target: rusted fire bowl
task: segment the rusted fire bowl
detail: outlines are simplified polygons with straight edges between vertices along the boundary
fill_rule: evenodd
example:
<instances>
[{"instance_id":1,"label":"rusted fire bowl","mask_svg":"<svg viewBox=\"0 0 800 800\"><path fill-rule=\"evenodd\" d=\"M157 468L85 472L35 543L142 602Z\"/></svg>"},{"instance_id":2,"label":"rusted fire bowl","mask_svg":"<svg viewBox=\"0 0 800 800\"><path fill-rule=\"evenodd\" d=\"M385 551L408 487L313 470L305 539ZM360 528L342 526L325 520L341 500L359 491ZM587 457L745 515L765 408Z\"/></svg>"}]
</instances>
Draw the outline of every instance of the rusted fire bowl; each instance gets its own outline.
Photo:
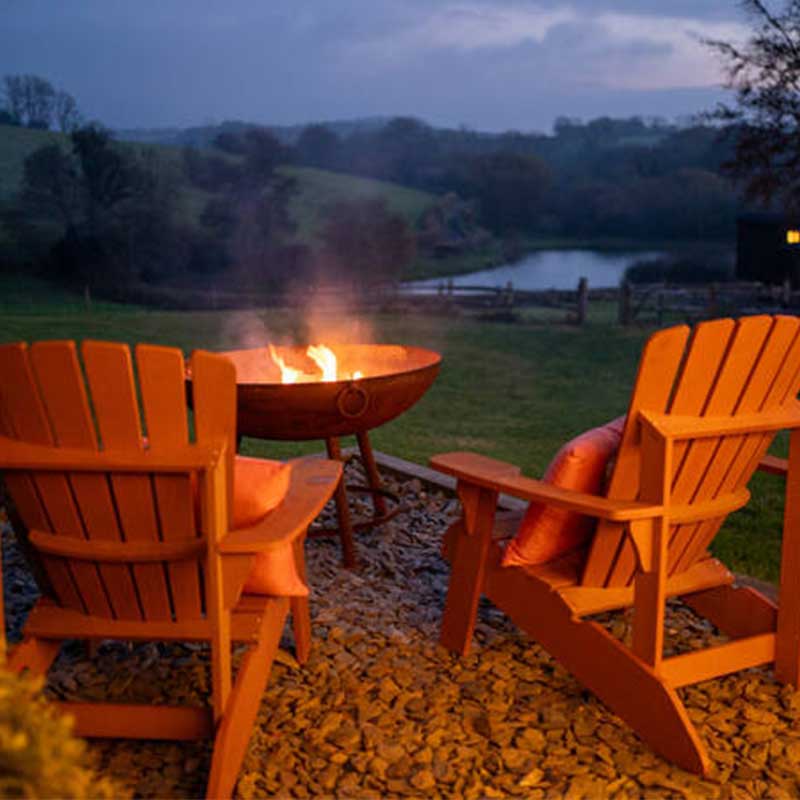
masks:
<instances>
[{"instance_id":1,"label":"rusted fire bowl","mask_svg":"<svg viewBox=\"0 0 800 800\"><path fill-rule=\"evenodd\" d=\"M266 347L222 352L235 363L237 374L237 426L239 435L274 440L313 440L351 435L377 427L391 420L414 405L430 387L439 372L441 355L423 348L393 345L336 345L335 349L339 362L339 374L350 375L359 370L363 377L335 381L282 384L278 367L273 362ZM277 347L278 354L289 364L312 372L315 366L305 354L305 347Z\"/></svg>"}]
</instances>

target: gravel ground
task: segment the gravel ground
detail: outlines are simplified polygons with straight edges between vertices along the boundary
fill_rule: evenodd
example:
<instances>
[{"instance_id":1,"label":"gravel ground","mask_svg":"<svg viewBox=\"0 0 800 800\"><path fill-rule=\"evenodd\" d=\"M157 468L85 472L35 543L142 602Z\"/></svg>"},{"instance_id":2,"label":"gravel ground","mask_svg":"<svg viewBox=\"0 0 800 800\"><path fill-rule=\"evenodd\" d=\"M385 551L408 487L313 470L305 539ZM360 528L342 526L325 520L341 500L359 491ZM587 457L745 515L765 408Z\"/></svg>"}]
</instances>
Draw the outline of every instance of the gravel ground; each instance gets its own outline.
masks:
<instances>
[{"instance_id":1,"label":"gravel ground","mask_svg":"<svg viewBox=\"0 0 800 800\"><path fill-rule=\"evenodd\" d=\"M499 611L482 604L472 655L461 660L435 646L448 573L438 551L441 535L458 504L443 492L428 493L418 481L391 482L407 510L381 528L358 536L359 571L342 570L337 542L314 538L307 546L314 629L314 654L303 669L292 659L289 628L264 697L237 788L238 797L502 797L551 798L638 797L800 797L800 696L774 682L769 670L756 669L679 690L715 765L710 780L701 780L663 761L541 649L525 639ZM202 704L210 684L204 647L164 644L133 647L107 642L90 662L81 644L67 645L50 673L49 691L53 697ZM202 797L209 760L209 744L112 741L91 744L98 766L142 797ZM13 636L36 592L10 536L4 536L7 608ZM673 651L721 640L712 628L683 606L671 603L667 614L668 646ZM622 639L629 635L629 615L619 614L598 618Z\"/></svg>"}]
</instances>

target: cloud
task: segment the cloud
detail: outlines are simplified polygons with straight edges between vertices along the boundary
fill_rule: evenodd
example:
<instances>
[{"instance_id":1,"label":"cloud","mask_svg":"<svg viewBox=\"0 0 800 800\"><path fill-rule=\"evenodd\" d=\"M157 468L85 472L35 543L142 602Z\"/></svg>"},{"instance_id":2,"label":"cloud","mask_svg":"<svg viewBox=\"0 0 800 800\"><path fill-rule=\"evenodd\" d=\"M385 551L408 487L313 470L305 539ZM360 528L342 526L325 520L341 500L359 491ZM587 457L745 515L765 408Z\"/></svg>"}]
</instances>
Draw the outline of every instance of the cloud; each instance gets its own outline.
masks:
<instances>
[{"instance_id":1,"label":"cloud","mask_svg":"<svg viewBox=\"0 0 800 800\"><path fill-rule=\"evenodd\" d=\"M4 0L4 24L0 28L0 75L18 72L40 73L74 94L84 112L116 126L191 125L214 119L238 118L279 124L375 114L414 114L440 124L464 123L483 128L548 126L555 115L608 107L608 113L644 113L665 98L663 114L681 113L678 90L693 98L721 83L721 73L712 53L698 41L703 37L733 39L746 35L740 10L733 0L440 0L230 0L225 5L212 0L164 0L147 4L100 0L58 4L42 0Z\"/></svg>"},{"instance_id":2,"label":"cloud","mask_svg":"<svg viewBox=\"0 0 800 800\"><path fill-rule=\"evenodd\" d=\"M747 28L738 21L658 14L655 8L646 9L648 13L626 13L615 10L603 10L602 4L593 4L593 10L582 9L574 4L540 4L507 0L490 3L476 1L441 4L428 15L418 16L404 28L385 32L347 46L347 58L352 61L369 62L377 69L396 69L416 57L425 58L438 51L456 56L466 53L475 58L488 58L481 51L506 51L519 54L527 50L524 61L540 61L552 78L569 85L589 85L635 89L710 86L720 84L722 74L713 54L702 44L702 39L742 40L747 34Z\"/></svg>"}]
</instances>

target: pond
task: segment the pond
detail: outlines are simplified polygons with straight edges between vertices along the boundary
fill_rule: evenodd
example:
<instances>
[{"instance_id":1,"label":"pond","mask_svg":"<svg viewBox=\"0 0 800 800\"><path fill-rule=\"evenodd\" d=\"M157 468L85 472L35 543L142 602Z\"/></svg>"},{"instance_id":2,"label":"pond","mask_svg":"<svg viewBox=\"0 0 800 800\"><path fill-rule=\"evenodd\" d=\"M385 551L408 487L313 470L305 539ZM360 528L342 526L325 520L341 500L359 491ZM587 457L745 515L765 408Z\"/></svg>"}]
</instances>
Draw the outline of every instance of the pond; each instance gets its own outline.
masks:
<instances>
[{"instance_id":1,"label":"pond","mask_svg":"<svg viewBox=\"0 0 800 800\"><path fill-rule=\"evenodd\" d=\"M635 261L660 257L662 253L654 251L605 252L593 250L541 250L529 253L516 262L469 274L414 282L411 286L423 288L437 287L451 279L456 287L462 285L474 286L503 287L511 280L515 289L525 290L558 289L576 289L580 277L587 277L590 288L616 287L626 268Z\"/></svg>"}]
</instances>

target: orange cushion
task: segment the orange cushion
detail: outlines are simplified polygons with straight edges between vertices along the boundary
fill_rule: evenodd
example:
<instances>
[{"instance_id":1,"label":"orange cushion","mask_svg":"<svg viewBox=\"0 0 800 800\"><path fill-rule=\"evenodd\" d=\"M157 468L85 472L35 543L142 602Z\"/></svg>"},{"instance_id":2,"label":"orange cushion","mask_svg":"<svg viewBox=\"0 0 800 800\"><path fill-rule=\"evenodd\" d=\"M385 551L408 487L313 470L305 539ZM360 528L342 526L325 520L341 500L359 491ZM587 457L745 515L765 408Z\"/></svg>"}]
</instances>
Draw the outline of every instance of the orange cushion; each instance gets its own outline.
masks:
<instances>
[{"instance_id":1,"label":"orange cushion","mask_svg":"<svg viewBox=\"0 0 800 800\"><path fill-rule=\"evenodd\" d=\"M232 522L234 530L255 524L282 501L288 489L290 473L290 467L282 462L241 456L237 455L234 460L234 477Z\"/></svg>"},{"instance_id":2,"label":"orange cushion","mask_svg":"<svg viewBox=\"0 0 800 800\"><path fill-rule=\"evenodd\" d=\"M257 524L282 501L288 489L292 466L275 461L237 456L234 461L234 475L233 528L238 529ZM243 588L245 593L279 596L308 596L309 590L297 571L292 543L255 555L253 566Z\"/></svg>"},{"instance_id":3,"label":"orange cushion","mask_svg":"<svg viewBox=\"0 0 800 800\"><path fill-rule=\"evenodd\" d=\"M252 568L243 588L244 594L252 594L289 597L296 596L308 596L310 590L298 573L292 544L287 544L271 550L257 554Z\"/></svg>"},{"instance_id":4,"label":"orange cushion","mask_svg":"<svg viewBox=\"0 0 800 800\"><path fill-rule=\"evenodd\" d=\"M596 523L594 519L576 512L531 502L516 535L506 548L502 566L533 565L544 563L581 546L592 534ZM619 447L625 420L624 415L604 425L585 432L564 445L555 456L542 479L558 487L597 495L603 489L608 465Z\"/></svg>"}]
</instances>

